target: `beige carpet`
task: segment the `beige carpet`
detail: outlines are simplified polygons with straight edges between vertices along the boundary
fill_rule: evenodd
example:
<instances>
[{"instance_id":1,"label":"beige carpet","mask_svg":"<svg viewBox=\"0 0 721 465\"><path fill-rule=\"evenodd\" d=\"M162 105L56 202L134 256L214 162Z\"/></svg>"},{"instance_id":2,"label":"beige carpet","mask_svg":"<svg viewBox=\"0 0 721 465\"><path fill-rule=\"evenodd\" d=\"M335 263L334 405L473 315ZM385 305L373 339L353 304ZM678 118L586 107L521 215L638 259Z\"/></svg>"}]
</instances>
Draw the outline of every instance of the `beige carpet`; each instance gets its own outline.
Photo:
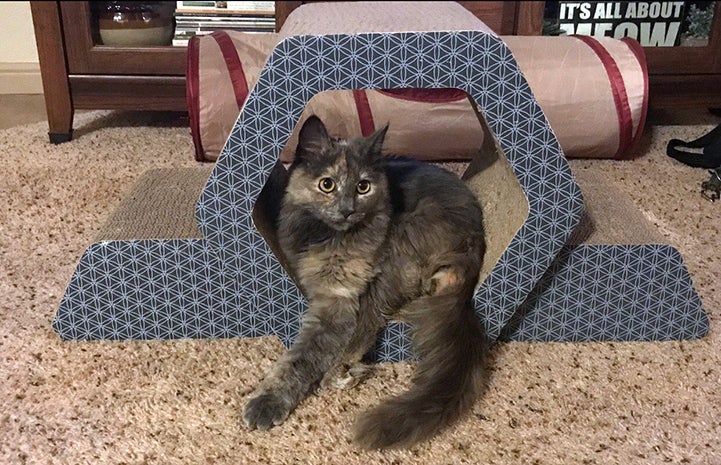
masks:
<instances>
[{"instance_id":1,"label":"beige carpet","mask_svg":"<svg viewBox=\"0 0 721 465\"><path fill-rule=\"evenodd\" d=\"M703 340L690 342L561 344L505 343L495 349L490 389L464 421L431 442L409 451L359 452L349 441L349 430L356 413L407 387L412 367L408 364L381 365L378 376L349 392L328 393L310 398L280 427L265 433L250 433L240 426L238 413L248 393L283 348L276 339L151 342L63 342L51 331L50 322L78 259L140 175L150 168L195 166L188 129L145 114L90 112L77 117L75 141L57 147L47 144L47 125L40 123L0 131L0 202L0 379L0 464L165 464L322 463L354 464L393 463L442 464L479 463L510 464L598 464L721 463L721 284L721 203L706 202L699 194L699 183L707 178L706 171L684 167L663 155L668 138L692 139L707 132L712 126L652 127L653 139L645 155L631 161L574 161L574 169L604 175L628 194L665 238L680 249L712 322L711 334Z\"/></svg>"}]
</instances>

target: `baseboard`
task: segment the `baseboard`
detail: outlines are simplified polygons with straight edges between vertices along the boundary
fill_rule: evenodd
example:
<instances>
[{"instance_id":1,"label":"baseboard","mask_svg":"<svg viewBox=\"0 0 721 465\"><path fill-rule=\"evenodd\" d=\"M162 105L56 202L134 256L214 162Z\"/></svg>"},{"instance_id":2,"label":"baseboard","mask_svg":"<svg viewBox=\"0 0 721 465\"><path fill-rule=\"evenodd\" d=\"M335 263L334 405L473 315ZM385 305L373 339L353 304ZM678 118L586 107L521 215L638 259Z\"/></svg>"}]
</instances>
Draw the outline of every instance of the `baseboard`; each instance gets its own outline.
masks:
<instances>
[{"instance_id":1,"label":"baseboard","mask_svg":"<svg viewBox=\"0 0 721 465\"><path fill-rule=\"evenodd\" d=\"M43 90L41 77L40 68L38 63L16 63L0 62L0 94L42 94Z\"/></svg>"}]
</instances>

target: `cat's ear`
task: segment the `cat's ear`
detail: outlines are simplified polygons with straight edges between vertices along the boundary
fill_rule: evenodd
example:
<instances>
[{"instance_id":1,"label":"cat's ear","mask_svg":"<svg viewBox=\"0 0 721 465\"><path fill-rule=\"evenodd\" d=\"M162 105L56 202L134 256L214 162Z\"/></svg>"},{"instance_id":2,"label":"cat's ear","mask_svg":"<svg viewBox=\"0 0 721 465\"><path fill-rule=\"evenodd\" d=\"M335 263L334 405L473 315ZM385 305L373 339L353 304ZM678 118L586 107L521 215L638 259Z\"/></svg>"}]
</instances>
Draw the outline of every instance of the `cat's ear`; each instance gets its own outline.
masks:
<instances>
[{"instance_id":1,"label":"cat's ear","mask_svg":"<svg viewBox=\"0 0 721 465\"><path fill-rule=\"evenodd\" d=\"M296 153L296 158L300 159L317 158L321 156L331 145L331 141L325 126L323 122L316 116L312 114L304 123L300 131Z\"/></svg>"},{"instance_id":2,"label":"cat's ear","mask_svg":"<svg viewBox=\"0 0 721 465\"><path fill-rule=\"evenodd\" d=\"M374 160L382 157L382 149L387 131L388 131L389 126L387 123L386 126L367 137L366 141L367 147L367 152L370 157Z\"/></svg>"}]
</instances>

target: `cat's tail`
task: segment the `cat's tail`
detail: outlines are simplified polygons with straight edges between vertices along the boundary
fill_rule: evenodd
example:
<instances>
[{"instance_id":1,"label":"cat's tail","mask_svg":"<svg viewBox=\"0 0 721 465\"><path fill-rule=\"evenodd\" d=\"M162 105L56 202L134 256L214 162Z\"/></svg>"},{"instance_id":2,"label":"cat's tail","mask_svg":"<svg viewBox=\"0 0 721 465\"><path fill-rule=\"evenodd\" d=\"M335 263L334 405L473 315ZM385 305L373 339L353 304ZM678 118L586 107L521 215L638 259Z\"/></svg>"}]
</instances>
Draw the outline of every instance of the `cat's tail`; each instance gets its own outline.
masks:
<instances>
[{"instance_id":1,"label":"cat's tail","mask_svg":"<svg viewBox=\"0 0 721 465\"><path fill-rule=\"evenodd\" d=\"M460 301L457 295L423 297L402 310L405 318L414 327L413 338L414 348L420 358L410 390L396 397L387 400L378 406L361 415L355 426L355 441L359 446L369 449L403 448L428 439L456 421L464 413L469 411L484 385L483 371L488 344L481 323L472 309L470 302Z\"/></svg>"}]
</instances>

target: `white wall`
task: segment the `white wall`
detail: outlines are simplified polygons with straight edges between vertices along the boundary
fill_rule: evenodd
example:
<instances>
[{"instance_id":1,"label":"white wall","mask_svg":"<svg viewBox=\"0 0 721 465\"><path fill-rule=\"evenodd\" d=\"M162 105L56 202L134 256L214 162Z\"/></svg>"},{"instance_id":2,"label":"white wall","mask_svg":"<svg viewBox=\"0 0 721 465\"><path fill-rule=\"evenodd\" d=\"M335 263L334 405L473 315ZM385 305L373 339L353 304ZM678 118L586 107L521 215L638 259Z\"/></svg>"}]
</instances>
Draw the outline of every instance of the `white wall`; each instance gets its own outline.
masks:
<instances>
[{"instance_id":1,"label":"white wall","mask_svg":"<svg viewBox=\"0 0 721 465\"><path fill-rule=\"evenodd\" d=\"M26 1L12 1L10 2L0 2L0 29L1 33L0 46L0 94L23 94L42 93L42 88L39 65L30 7L30 3Z\"/></svg>"}]
</instances>

